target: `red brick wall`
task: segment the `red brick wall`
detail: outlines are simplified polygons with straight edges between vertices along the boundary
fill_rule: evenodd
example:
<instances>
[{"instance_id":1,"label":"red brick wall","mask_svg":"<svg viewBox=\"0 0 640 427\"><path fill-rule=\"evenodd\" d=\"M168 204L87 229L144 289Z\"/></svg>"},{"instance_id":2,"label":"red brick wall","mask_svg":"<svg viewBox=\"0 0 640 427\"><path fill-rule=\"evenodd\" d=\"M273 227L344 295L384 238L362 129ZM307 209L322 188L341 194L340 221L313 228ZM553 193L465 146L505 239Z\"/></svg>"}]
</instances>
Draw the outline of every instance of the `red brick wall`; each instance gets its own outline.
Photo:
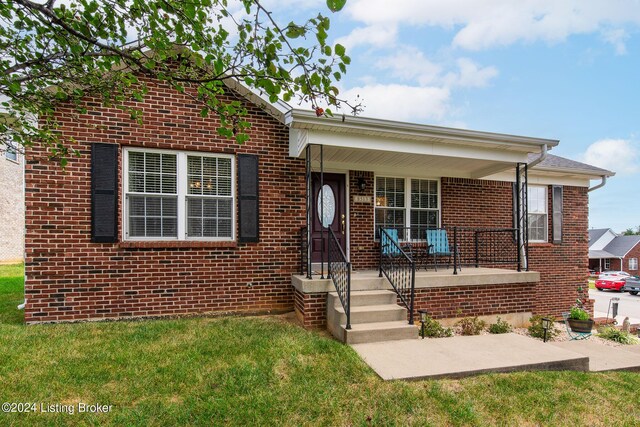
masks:
<instances>
[{"instance_id":1,"label":"red brick wall","mask_svg":"<svg viewBox=\"0 0 640 427\"><path fill-rule=\"evenodd\" d=\"M414 307L414 320L419 319L417 309L426 309L429 315L434 318L445 318L501 314L525 312L532 312L535 298L535 290L531 283L517 283L504 285L464 286L416 289Z\"/></svg>"},{"instance_id":2,"label":"red brick wall","mask_svg":"<svg viewBox=\"0 0 640 427\"><path fill-rule=\"evenodd\" d=\"M526 285L536 290L530 294L534 297L531 307L534 313L559 315L575 303L578 286L585 286L588 273L588 195L587 188L564 186L564 209L563 242L559 244L546 243L542 244L530 244L529 256L530 270L541 272L541 283ZM441 182L441 216L443 226L513 228L512 207L512 184L507 182L442 177ZM356 204L350 201L351 217L351 259L355 269L376 269L378 264L378 248L372 237L373 221L373 212L366 210L374 208L363 204ZM351 194L364 194L373 196L373 173L351 171ZM357 187L357 178L361 176L365 178L366 188L362 193ZM548 229L550 242L552 233L551 215L548 215L549 221ZM551 212L550 187L548 193L549 205L548 212ZM515 268L515 264L506 266L496 266L504 268Z\"/></svg>"},{"instance_id":3,"label":"red brick wall","mask_svg":"<svg viewBox=\"0 0 640 427\"><path fill-rule=\"evenodd\" d=\"M133 104L144 112L144 124L139 125L120 110L100 108L90 101L88 114L76 114L72 108L59 108L57 112L63 136L76 139L82 157L71 158L65 171L44 160L44 152L37 146L29 150L26 177L26 321L30 322L168 315L210 312L258 312L291 310L294 304L290 275L297 270L299 261L299 229L304 223L304 160L288 158L288 129L255 106L249 106L250 141L240 146L233 141L217 135L218 120L213 116L202 119L199 107L188 97L149 81L149 93L145 104ZM247 153L258 155L260 172L260 242L251 244L192 242L95 244L90 242L90 146L92 142L115 143L120 145L234 154ZM122 228L122 218L120 214L119 236Z\"/></svg>"},{"instance_id":4,"label":"red brick wall","mask_svg":"<svg viewBox=\"0 0 640 427\"><path fill-rule=\"evenodd\" d=\"M629 267L629 259L634 258L636 258L640 263L640 244L638 244L626 255L623 261L623 266L622 270L627 272L631 274L632 275L637 275L640 273L638 269L631 270Z\"/></svg>"},{"instance_id":5,"label":"red brick wall","mask_svg":"<svg viewBox=\"0 0 640 427\"><path fill-rule=\"evenodd\" d=\"M563 241L559 244L531 244L529 250L530 270L537 271L541 273L541 279L536 288L536 298L534 312L542 314L553 314L557 315L574 305L577 297L577 288L587 286L588 268L588 197L587 188L565 186L563 190ZM549 233L551 233L551 215L549 215ZM549 213L552 207L549 202Z\"/></svg>"},{"instance_id":6,"label":"red brick wall","mask_svg":"<svg viewBox=\"0 0 640 427\"><path fill-rule=\"evenodd\" d=\"M586 188L565 186L563 200L563 240L561 244L543 243L532 243L529 247L529 270L541 272L541 280L535 287L533 313L558 315L574 304L577 297L577 287L586 285L588 270L588 194ZM450 178L442 178L442 216L444 225L506 227L512 227L512 188L510 183ZM550 242L552 233L551 215L547 215L549 219L548 228ZM548 212L551 212L551 197L549 196Z\"/></svg>"},{"instance_id":7,"label":"red brick wall","mask_svg":"<svg viewBox=\"0 0 640 427\"><path fill-rule=\"evenodd\" d=\"M305 328L316 329L326 327L327 309L327 294L325 293L304 294L298 290L294 290L295 310L298 317Z\"/></svg>"},{"instance_id":8,"label":"red brick wall","mask_svg":"<svg viewBox=\"0 0 640 427\"><path fill-rule=\"evenodd\" d=\"M359 270L366 269L374 269L378 268L379 256L378 246L374 242L374 204L375 200L374 191L374 175L372 172L360 171L350 171L349 175L350 195L351 200L349 201L350 215L350 257L353 269ZM370 197L370 203L355 203L353 197L357 195ZM361 191L358 185L359 178L365 181L365 189Z\"/></svg>"}]
</instances>

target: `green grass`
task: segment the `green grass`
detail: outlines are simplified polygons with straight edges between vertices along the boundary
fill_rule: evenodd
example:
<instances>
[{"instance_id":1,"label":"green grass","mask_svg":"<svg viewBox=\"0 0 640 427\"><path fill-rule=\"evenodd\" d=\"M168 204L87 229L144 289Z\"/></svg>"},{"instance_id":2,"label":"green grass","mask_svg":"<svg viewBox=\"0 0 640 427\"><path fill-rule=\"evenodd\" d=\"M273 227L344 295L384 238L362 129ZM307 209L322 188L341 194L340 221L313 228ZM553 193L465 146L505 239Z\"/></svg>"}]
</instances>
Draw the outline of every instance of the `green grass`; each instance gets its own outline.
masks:
<instances>
[{"instance_id":1,"label":"green grass","mask_svg":"<svg viewBox=\"0 0 640 427\"><path fill-rule=\"evenodd\" d=\"M24 301L24 268L23 264L15 264L13 265L0 265L0 324L22 324L24 321L24 313L16 307Z\"/></svg>"},{"instance_id":2,"label":"green grass","mask_svg":"<svg viewBox=\"0 0 640 427\"><path fill-rule=\"evenodd\" d=\"M637 403L637 391L640 387L640 373L595 374L571 372L522 373L485 375L461 380L405 382L383 382L362 362L353 350L319 333L306 331L280 317L259 318L203 318L131 322L112 322L23 326L13 322L0 324L0 402L28 402L75 405L79 402L114 405L108 414L0 414L0 425L293 425L387 425L452 426L475 425L637 425L640 414ZM406 361L412 355L398 355Z\"/></svg>"}]
</instances>

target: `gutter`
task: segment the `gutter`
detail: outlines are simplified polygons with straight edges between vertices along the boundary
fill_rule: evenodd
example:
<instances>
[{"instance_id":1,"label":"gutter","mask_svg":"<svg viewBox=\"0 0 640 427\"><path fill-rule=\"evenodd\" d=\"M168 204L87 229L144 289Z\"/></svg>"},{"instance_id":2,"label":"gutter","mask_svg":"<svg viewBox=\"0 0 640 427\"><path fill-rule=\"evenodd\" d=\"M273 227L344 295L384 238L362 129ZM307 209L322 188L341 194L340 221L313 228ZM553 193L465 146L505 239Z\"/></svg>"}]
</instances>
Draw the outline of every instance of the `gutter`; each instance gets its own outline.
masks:
<instances>
[{"instance_id":1,"label":"gutter","mask_svg":"<svg viewBox=\"0 0 640 427\"><path fill-rule=\"evenodd\" d=\"M589 187L588 192L598 189L602 187L606 184L607 178L607 176L606 175L602 175L601 178L602 182L590 188Z\"/></svg>"},{"instance_id":2,"label":"gutter","mask_svg":"<svg viewBox=\"0 0 640 427\"><path fill-rule=\"evenodd\" d=\"M540 146L541 148L540 156L536 159L530 163L527 164L527 169L532 168L544 160L547 156L547 151L548 149L547 144L543 144Z\"/></svg>"}]
</instances>

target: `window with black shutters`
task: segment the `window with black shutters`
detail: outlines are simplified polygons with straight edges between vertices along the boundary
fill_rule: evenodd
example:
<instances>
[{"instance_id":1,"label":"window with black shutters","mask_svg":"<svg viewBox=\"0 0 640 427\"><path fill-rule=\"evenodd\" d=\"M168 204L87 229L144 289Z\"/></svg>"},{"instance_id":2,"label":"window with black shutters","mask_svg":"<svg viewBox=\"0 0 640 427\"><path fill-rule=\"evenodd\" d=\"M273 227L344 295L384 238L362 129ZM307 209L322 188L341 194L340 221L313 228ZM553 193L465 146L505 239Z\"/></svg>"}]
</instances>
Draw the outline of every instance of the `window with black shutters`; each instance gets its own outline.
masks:
<instances>
[{"instance_id":1,"label":"window with black shutters","mask_svg":"<svg viewBox=\"0 0 640 427\"><path fill-rule=\"evenodd\" d=\"M235 239L235 190L234 157L230 155L130 148L125 150L125 240L216 240L229 241Z\"/></svg>"}]
</instances>

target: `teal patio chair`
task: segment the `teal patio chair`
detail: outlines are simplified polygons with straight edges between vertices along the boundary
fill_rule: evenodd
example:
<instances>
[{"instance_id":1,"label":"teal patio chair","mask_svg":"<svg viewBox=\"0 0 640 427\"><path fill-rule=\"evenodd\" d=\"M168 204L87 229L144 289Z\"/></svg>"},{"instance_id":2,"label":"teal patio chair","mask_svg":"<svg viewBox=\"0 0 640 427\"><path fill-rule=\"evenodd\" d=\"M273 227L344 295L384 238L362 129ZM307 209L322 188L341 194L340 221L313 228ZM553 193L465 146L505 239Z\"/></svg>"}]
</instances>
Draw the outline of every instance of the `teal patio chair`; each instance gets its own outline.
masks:
<instances>
[{"instance_id":1,"label":"teal patio chair","mask_svg":"<svg viewBox=\"0 0 640 427\"><path fill-rule=\"evenodd\" d=\"M387 255L396 256L400 254L400 249L399 251L400 244L398 238L398 230L396 229L387 228L382 230L385 232L381 232L381 240L382 254Z\"/></svg>"},{"instance_id":2,"label":"teal patio chair","mask_svg":"<svg viewBox=\"0 0 640 427\"><path fill-rule=\"evenodd\" d=\"M454 255L454 251L459 252L457 247L452 249L452 247L449 243L447 232L445 229L426 229L427 259L430 255L433 260L435 271L437 271L437 261L438 257L448 257L447 268L450 268L452 255ZM459 259L459 255L458 257L458 264L457 266L460 270Z\"/></svg>"}]
</instances>

